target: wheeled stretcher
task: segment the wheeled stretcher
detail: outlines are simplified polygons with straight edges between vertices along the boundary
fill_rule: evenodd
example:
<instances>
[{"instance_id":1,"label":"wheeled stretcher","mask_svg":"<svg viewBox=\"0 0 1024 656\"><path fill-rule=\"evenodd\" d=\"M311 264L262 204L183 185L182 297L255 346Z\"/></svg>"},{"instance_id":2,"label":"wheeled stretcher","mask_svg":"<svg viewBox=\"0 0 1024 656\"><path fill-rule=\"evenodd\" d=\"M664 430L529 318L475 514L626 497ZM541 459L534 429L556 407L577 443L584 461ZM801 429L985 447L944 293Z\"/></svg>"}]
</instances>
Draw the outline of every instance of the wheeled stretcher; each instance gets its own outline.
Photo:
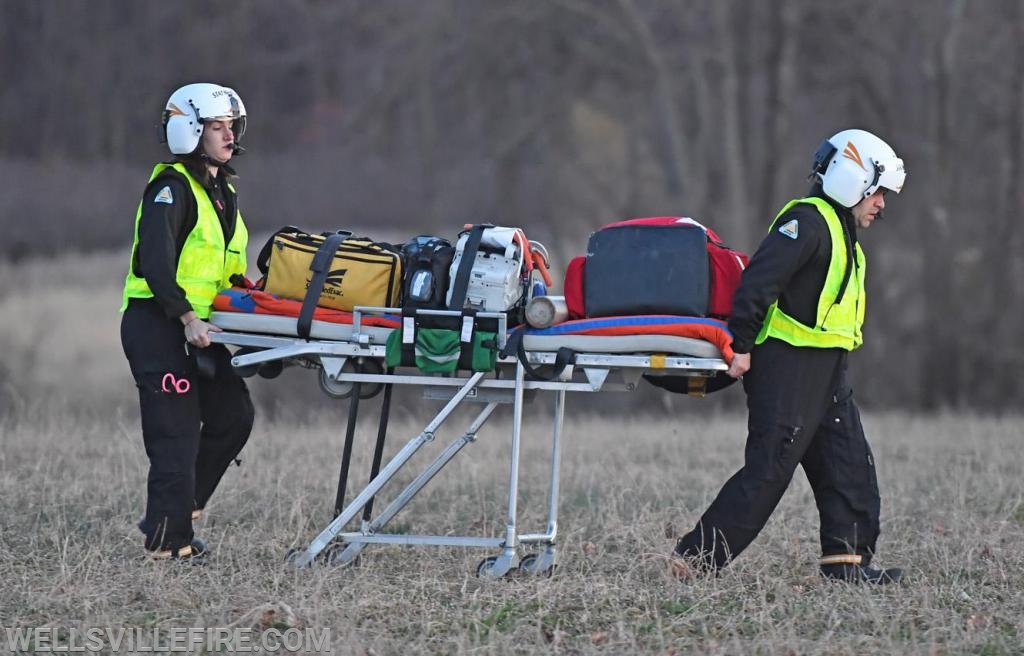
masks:
<instances>
[{"instance_id":1,"label":"wheeled stretcher","mask_svg":"<svg viewBox=\"0 0 1024 656\"><path fill-rule=\"evenodd\" d=\"M239 347L231 363L243 375L276 373L284 364L300 365L319 372L321 388L331 396L351 399L333 520L302 550L291 550L286 561L301 568L322 561L334 565L349 564L370 544L441 545L487 548L498 551L479 564L478 575L497 578L516 568L534 574L550 573L557 560L558 504L562 430L567 392L634 391L641 376L682 376L698 384L724 372L731 357L730 338L723 322L703 318L647 316L571 321L541 330L519 327L509 332L505 313L478 313L467 321L490 320L498 325L497 348L504 347L508 338L521 340L517 355L499 356L494 370L431 375L414 368L385 366L386 342L393 331L408 329L398 308L356 308L352 314L330 311L314 317L307 339L298 336L296 317L279 314L276 301L261 293L230 290L219 297L211 321L225 332L211 333L213 341ZM478 432L501 403L513 405L505 534L497 537L386 533L386 526L454 458L475 440ZM539 532L522 533L516 520L524 399L536 393L553 393L550 480L546 527ZM443 408L385 464L382 457L393 385L417 385L428 398L447 400ZM349 503L344 503L358 401L383 390L380 422L369 482ZM464 432L452 441L374 516L373 500L420 449L434 441L441 426L466 401L483 405ZM539 550L521 557L519 547L539 546ZM346 531L347 526L362 513L357 529ZM423 313L460 314L419 310Z\"/></svg>"}]
</instances>

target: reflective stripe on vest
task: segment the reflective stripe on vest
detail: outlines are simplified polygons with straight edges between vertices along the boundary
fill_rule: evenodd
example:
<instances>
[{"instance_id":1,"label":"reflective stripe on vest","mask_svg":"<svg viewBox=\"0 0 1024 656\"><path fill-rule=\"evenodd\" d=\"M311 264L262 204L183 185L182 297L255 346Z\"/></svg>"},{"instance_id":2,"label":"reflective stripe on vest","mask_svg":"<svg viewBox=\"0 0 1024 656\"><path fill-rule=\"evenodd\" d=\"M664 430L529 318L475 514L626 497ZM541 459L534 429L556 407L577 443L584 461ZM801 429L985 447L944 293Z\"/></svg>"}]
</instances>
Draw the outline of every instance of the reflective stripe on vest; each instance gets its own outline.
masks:
<instances>
[{"instance_id":1,"label":"reflective stripe on vest","mask_svg":"<svg viewBox=\"0 0 1024 656\"><path fill-rule=\"evenodd\" d=\"M182 174L188 182L196 201L197 217L196 223L186 239L179 257L176 278L177 283L184 291L187 299L198 316L205 319L210 316L213 300L219 291L230 286L230 276L237 274L246 274L246 261L247 231L240 212L236 211L236 221L234 233L229 244L225 248L223 229L212 203L205 189L196 181L181 163L170 164L162 163L155 166L149 182L169 167ZM141 201L137 211L131 258L125 284L121 312L125 309L130 298L152 298L153 294L144 278L137 277L132 268L138 246L138 231L142 208ZM228 185L233 193L234 188Z\"/></svg>"},{"instance_id":2,"label":"reflective stripe on vest","mask_svg":"<svg viewBox=\"0 0 1024 656\"><path fill-rule=\"evenodd\" d=\"M864 320L866 259L859 244L855 244L855 265L840 303L836 304L847 266L847 253L842 223L834 208L823 198L809 197L791 201L785 205L773 221L769 231L775 228L778 219L798 203L812 204L827 224L831 240L831 257L828 272L817 305L816 322L813 327L807 326L779 309L777 300L768 309L764 323L756 339L758 345L770 337L777 338L795 346L804 347L855 349L863 343L861 328Z\"/></svg>"}]
</instances>

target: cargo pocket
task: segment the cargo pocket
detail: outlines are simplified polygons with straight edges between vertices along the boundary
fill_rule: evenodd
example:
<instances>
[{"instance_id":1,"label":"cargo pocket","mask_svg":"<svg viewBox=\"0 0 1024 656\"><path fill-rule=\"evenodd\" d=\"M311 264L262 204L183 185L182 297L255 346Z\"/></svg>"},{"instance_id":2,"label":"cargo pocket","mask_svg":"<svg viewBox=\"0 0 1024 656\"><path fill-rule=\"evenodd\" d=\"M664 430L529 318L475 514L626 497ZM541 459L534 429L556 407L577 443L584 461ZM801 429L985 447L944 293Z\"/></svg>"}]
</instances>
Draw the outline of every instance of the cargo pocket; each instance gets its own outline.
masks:
<instances>
[{"instance_id":1,"label":"cargo pocket","mask_svg":"<svg viewBox=\"0 0 1024 656\"><path fill-rule=\"evenodd\" d=\"M839 391L833 398L827 414L824 427L832 459L833 471L838 482L845 486L852 485L863 485L866 481L872 486L876 486L873 456L866 441L858 410L854 402L852 389L847 388Z\"/></svg>"},{"instance_id":2,"label":"cargo pocket","mask_svg":"<svg viewBox=\"0 0 1024 656\"><path fill-rule=\"evenodd\" d=\"M804 427L781 423L772 423L763 426L751 427L745 450L745 469L752 480L788 484L801 457L800 440L803 436Z\"/></svg>"},{"instance_id":3,"label":"cargo pocket","mask_svg":"<svg viewBox=\"0 0 1024 656\"><path fill-rule=\"evenodd\" d=\"M142 429L146 451L151 463L151 476L169 486L181 476L190 477L194 471L195 459L198 447L201 417L198 393L191 377L180 371L145 372L138 375L136 381L139 391ZM168 374L172 375L176 384L172 384ZM183 381L190 383L186 391Z\"/></svg>"},{"instance_id":4,"label":"cargo pocket","mask_svg":"<svg viewBox=\"0 0 1024 656\"><path fill-rule=\"evenodd\" d=\"M194 366L186 366L157 371L147 370L133 372L137 388L143 393L182 396L195 393L195 384L196 372Z\"/></svg>"}]
</instances>

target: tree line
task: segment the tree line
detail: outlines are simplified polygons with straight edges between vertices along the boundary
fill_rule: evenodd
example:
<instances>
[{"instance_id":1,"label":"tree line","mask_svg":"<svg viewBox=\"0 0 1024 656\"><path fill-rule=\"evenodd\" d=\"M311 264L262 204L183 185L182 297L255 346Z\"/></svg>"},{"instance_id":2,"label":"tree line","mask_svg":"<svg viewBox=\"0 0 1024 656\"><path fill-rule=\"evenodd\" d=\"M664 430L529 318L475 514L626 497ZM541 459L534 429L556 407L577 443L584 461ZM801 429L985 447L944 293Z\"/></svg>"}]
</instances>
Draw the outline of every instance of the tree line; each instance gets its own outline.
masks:
<instances>
[{"instance_id":1,"label":"tree line","mask_svg":"<svg viewBox=\"0 0 1024 656\"><path fill-rule=\"evenodd\" d=\"M357 227L408 236L431 231L451 237L463 223L482 221L521 226L552 250L558 267L585 249L587 234L606 222L637 216L680 214L702 219L737 248L752 252L781 204L805 192L811 156L821 139L846 127L863 127L887 139L907 162L906 191L888 200L887 219L862 236L870 263L867 344L854 360L859 396L871 404L1013 410L1022 399L1021 288L1024 260L1019 216L1024 208L1024 8L1018 0L937 0L818 2L811 0L701 0L383 1L254 0L246 3L1 0L0 5L0 117L0 163L8 186L0 197L5 257L128 245L132 217L149 166L164 155L156 139L160 110L173 88L190 81L211 80L235 87L249 108L248 153L238 163L243 210L255 231L292 223L319 229Z\"/></svg>"}]
</instances>

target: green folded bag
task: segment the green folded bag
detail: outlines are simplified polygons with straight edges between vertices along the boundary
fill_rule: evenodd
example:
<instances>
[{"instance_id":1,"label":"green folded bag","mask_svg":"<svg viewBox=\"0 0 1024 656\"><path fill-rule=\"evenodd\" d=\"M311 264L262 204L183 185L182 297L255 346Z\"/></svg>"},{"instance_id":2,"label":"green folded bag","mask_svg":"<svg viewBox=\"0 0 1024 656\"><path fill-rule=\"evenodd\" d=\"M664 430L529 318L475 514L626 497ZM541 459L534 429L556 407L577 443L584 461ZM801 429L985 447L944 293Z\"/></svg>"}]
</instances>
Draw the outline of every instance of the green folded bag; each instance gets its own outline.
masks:
<instances>
[{"instance_id":1,"label":"green folded bag","mask_svg":"<svg viewBox=\"0 0 1024 656\"><path fill-rule=\"evenodd\" d=\"M458 331L443 329L417 328L414 349L416 366L425 373L450 373L456 371L461 350ZM402 357L402 330L395 330L389 335L386 346L386 362L389 367L400 366Z\"/></svg>"},{"instance_id":2,"label":"green folded bag","mask_svg":"<svg viewBox=\"0 0 1024 656\"><path fill-rule=\"evenodd\" d=\"M416 367L426 373L451 373L457 371L461 353L460 335L458 331L447 329L417 328L414 349ZM471 359L470 365L473 371L493 371L496 365L497 353L494 347L496 332L476 331L473 337ZM402 365L402 332L399 328L389 335L386 345L386 363L390 368Z\"/></svg>"},{"instance_id":3,"label":"green folded bag","mask_svg":"<svg viewBox=\"0 0 1024 656\"><path fill-rule=\"evenodd\" d=\"M474 334L473 342L472 363L472 369L475 371L492 371L495 369L497 357L496 342L496 333L477 330ZM490 346L485 346L485 344L490 344Z\"/></svg>"}]
</instances>

